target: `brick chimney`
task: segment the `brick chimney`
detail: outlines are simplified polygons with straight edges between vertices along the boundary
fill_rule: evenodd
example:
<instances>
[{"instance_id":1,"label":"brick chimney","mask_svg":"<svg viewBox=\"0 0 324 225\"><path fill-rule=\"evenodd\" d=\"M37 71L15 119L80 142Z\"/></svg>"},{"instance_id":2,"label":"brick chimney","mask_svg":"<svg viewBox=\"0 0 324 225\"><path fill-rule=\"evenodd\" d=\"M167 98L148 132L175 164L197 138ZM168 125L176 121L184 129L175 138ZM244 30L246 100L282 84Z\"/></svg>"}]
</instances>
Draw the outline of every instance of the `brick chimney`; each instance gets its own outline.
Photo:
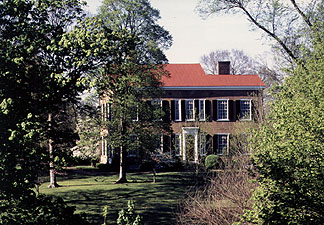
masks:
<instances>
[{"instance_id":1,"label":"brick chimney","mask_svg":"<svg viewBox=\"0 0 324 225\"><path fill-rule=\"evenodd\" d=\"M217 67L218 75L229 75L230 73L230 61L220 61L217 63Z\"/></svg>"}]
</instances>

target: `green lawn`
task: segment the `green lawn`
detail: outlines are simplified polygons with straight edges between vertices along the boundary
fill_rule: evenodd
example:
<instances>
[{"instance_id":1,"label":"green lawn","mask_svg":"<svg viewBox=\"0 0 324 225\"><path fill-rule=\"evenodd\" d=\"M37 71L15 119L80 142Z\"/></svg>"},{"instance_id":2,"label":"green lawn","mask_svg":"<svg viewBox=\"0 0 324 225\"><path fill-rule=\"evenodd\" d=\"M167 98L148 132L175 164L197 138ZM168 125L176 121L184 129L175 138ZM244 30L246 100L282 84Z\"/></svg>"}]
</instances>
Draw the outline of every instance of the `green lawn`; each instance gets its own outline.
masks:
<instances>
[{"instance_id":1,"label":"green lawn","mask_svg":"<svg viewBox=\"0 0 324 225\"><path fill-rule=\"evenodd\" d=\"M157 173L157 183L152 183L152 174L148 173L129 173L128 176L129 183L125 184L113 184L117 179L117 173L97 173L96 171L90 172L86 169L87 173L71 174L58 179L58 182L61 187L54 189L47 189L48 183L44 183L40 188L40 193L50 194L62 197L68 204L76 207L78 213L85 212L92 224L97 225L104 223L102 214L104 205L109 205L109 224L114 224L117 218L118 212L121 208L127 208L127 200L135 200L136 212L141 214L145 223L150 225L155 224L175 224L178 205L192 186L196 184L199 179L190 172L179 172Z\"/></svg>"}]
</instances>

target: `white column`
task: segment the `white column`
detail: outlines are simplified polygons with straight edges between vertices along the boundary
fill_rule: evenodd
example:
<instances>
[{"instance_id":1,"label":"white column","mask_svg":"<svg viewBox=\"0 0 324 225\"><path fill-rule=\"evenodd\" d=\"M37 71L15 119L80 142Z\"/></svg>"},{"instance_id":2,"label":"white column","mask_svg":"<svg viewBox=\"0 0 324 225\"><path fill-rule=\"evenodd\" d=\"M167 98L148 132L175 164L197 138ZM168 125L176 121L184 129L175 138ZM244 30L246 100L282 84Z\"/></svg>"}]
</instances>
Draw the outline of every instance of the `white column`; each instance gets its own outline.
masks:
<instances>
[{"instance_id":1,"label":"white column","mask_svg":"<svg viewBox=\"0 0 324 225\"><path fill-rule=\"evenodd\" d=\"M183 136L182 141L183 141L182 148L182 153L183 161L186 161L186 133L188 133L184 130L183 129L182 136Z\"/></svg>"},{"instance_id":2,"label":"white column","mask_svg":"<svg viewBox=\"0 0 324 225\"><path fill-rule=\"evenodd\" d=\"M196 164L198 161L198 154L199 156L198 151L198 134L197 130L195 130L195 134L193 135L195 135L194 140L194 144L195 142L194 147L194 151L195 157L194 155L195 161Z\"/></svg>"}]
</instances>

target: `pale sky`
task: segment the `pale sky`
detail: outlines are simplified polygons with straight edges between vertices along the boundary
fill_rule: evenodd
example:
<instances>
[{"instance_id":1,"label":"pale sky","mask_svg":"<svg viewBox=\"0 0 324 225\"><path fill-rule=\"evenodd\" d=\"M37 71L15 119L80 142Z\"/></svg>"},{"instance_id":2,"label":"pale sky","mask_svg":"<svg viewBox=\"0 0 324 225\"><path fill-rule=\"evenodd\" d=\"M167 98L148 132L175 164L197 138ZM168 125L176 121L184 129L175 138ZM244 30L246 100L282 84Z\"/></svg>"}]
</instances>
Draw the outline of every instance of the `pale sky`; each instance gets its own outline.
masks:
<instances>
[{"instance_id":1,"label":"pale sky","mask_svg":"<svg viewBox=\"0 0 324 225\"><path fill-rule=\"evenodd\" d=\"M262 32L250 31L248 20L244 17L230 15L226 16L213 16L204 21L195 11L198 0L150 0L153 7L160 10L161 19L158 23L171 33L173 40L173 44L169 50L164 51L170 63L199 63L202 55L207 54L214 50L228 50L235 49L242 50L247 54L253 57L259 57L265 53L270 52L270 48L261 37ZM86 0L88 4L87 10L94 14L96 13L97 7L101 4L101 0Z\"/></svg>"}]
</instances>

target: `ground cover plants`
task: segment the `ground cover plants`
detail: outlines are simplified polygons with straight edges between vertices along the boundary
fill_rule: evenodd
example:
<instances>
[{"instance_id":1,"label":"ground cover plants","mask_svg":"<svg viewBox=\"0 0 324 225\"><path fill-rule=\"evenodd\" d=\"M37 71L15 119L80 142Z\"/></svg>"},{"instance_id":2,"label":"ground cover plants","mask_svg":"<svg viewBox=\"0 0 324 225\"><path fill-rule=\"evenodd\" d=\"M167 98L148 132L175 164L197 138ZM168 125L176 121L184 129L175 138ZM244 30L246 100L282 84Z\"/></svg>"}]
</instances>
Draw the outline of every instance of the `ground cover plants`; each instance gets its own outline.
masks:
<instances>
[{"instance_id":1,"label":"ground cover plants","mask_svg":"<svg viewBox=\"0 0 324 225\"><path fill-rule=\"evenodd\" d=\"M176 224L176 214L178 206L181 200L187 196L187 192L193 186L201 181L192 172L174 172L158 173L156 179L156 183L153 183L153 178L151 173L130 173L128 177L129 183L123 184L114 184L119 174L115 173L101 173L96 170L82 170L78 169L78 173L69 171L63 176L59 177L58 182L61 187L54 189L47 189L48 183L43 183L40 187L40 193L45 194L62 197L69 206L76 206L76 213L85 213L92 224L96 225L103 224L103 208L108 205L107 224L116 224L119 210L127 208L128 200L135 201L135 212L143 217L144 224Z\"/></svg>"}]
</instances>

